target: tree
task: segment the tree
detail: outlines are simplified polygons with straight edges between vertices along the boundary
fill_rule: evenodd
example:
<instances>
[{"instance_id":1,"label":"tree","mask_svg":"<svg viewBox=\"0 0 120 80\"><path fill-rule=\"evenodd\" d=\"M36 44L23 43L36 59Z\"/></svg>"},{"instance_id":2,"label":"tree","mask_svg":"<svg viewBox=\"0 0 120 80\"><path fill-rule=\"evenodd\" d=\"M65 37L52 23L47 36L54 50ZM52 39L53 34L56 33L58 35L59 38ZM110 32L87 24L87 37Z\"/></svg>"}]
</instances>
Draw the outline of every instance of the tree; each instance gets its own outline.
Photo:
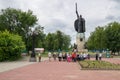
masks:
<instances>
[{"instance_id":1,"label":"tree","mask_svg":"<svg viewBox=\"0 0 120 80\"><path fill-rule=\"evenodd\" d=\"M4 32L0 32L0 61L11 60L15 60L19 58L20 58L21 54L21 52L25 47L24 42L22 40L21 36L9 33L9 31L5 30Z\"/></svg>"},{"instance_id":2,"label":"tree","mask_svg":"<svg viewBox=\"0 0 120 80\"><path fill-rule=\"evenodd\" d=\"M68 50L70 46L70 42L71 40L69 35L67 35L60 31L56 31L55 33L48 33L48 35L46 37L46 43L45 41L46 45L46 49L50 51L54 51L63 50Z\"/></svg>"},{"instance_id":3,"label":"tree","mask_svg":"<svg viewBox=\"0 0 120 80\"><path fill-rule=\"evenodd\" d=\"M94 45L95 39L95 32L92 32L90 35L90 36L87 41L87 48L90 50L94 50L95 48L95 43Z\"/></svg>"},{"instance_id":4,"label":"tree","mask_svg":"<svg viewBox=\"0 0 120 80\"><path fill-rule=\"evenodd\" d=\"M35 42L36 47L45 47L45 41L44 43L45 39L45 35L43 31L44 27L43 27L39 25L35 27L34 32L36 33Z\"/></svg>"},{"instance_id":5,"label":"tree","mask_svg":"<svg viewBox=\"0 0 120 80\"><path fill-rule=\"evenodd\" d=\"M29 10L26 12L21 11L20 9L8 8L7 9L3 9L1 10L0 19L0 31L8 30L10 33L20 34L18 35L22 36L23 39L26 45L27 45L28 39L28 34L29 28L34 26L37 22L38 21L36 16L34 15L33 14L31 10Z\"/></svg>"},{"instance_id":6,"label":"tree","mask_svg":"<svg viewBox=\"0 0 120 80\"><path fill-rule=\"evenodd\" d=\"M106 33L106 38L107 36L106 40L107 48L113 52L113 53L118 52L120 51L120 23L116 22L111 22L113 23L109 23L106 27L105 31Z\"/></svg>"},{"instance_id":7,"label":"tree","mask_svg":"<svg viewBox=\"0 0 120 80\"><path fill-rule=\"evenodd\" d=\"M34 41L35 39L34 46L35 47L45 47L45 35L43 31L44 27L39 26L41 25L37 25L33 28L29 28L28 33L28 35L27 40L28 38L27 42L28 40L27 44L28 50L31 50L33 45L32 40L33 42L33 35L34 37Z\"/></svg>"},{"instance_id":8,"label":"tree","mask_svg":"<svg viewBox=\"0 0 120 80\"><path fill-rule=\"evenodd\" d=\"M104 28L102 27L97 27L95 31L95 40L94 45L95 43L95 47L97 50L101 50L102 51L105 47L105 37L106 39L104 32Z\"/></svg>"},{"instance_id":9,"label":"tree","mask_svg":"<svg viewBox=\"0 0 120 80\"><path fill-rule=\"evenodd\" d=\"M63 34L63 43L62 50L69 50L71 43L70 44L71 40L71 37L69 35Z\"/></svg>"},{"instance_id":10,"label":"tree","mask_svg":"<svg viewBox=\"0 0 120 80\"><path fill-rule=\"evenodd\" d=\"M103 50L104 49L108 49L115 53L116 52L118 52L119 54L120 50L120 23L116 22L111 22L113 23L109 23L108 25L101 27L97 27L94 32L93 31L88 39L87 44L88 49L98 49Z\"/></svg>"},{"instance_id":11,"label":"tree","mask_svg":"<svg viewBox=\"0 0 120 80\"><path fill-rule=\"evenodd\" d=\"M92 32L88 40L87 45L89 49L94 49L102 51L104 48L105 50L106 45L105 44L106 35L105 37L104 27L102 27L98 26L95 30L96 31Z\"/></svg>"},{"instance_id":12,"label":"tree","mask_svg":"<svg viewBox=\"0 0 120 80\"><path fill-rule=\"evenodd\" d=\"M28 10L28 12L24 12L19 9L7 8L8 9L3 9L1 10L0 21L0 30L4 30L7 29L9 31L13 33L20 33L18 34L23 35L23 33L27 34L22 30L24 29L27 33L28 28L31 27L32 27L36 24L37 20L36 16L32 14L32 11ZM24 32L21 32L22 31Z\"/></svg>"},{"instance_id":13,"label":"tree","mask_svg":"<svg viewBox=\"0 0 120 80\"><path fill-rule=\"evenodd\" d=\"M46 34L42 33L37 35L36 43L36 47L45 48L45 40Z\"/></svg>"},{"instance_id":14,"label":"tree","mask_svg":"<svg viewBox=\"0 0 120 80\"><path fill-rule=\"evenodd\" d=\"M54 49L54 42L55 38L54 40L54 34L52 33L48 33L48 35L46 37L46 43L45 41L46 45L46 49L50 51Z\"/></svg>"},{"instance_id":15,"label":"tree","mask_svg":"<svg viewBox=\"0 0 120 80\"><path fill-rule=\"evenodd\" d=\"M57 45L60 50L62 50L63 42L63 33L60 31L56 31L56 33Z\"/></svg>"}]
</instances>

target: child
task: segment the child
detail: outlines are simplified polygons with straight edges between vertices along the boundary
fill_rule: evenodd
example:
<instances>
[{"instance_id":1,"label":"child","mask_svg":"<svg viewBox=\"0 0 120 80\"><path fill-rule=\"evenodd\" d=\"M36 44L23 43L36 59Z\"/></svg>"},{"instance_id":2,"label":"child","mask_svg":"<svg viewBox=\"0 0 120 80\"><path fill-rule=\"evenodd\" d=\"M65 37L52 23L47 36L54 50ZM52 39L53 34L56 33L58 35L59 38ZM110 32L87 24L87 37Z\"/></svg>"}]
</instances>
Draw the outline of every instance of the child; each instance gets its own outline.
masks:
<instances>
[{"instance_id":1,"label":"child","mask_svg":"<svg viewBox=\"0 0 120 80\"><path fill-rule=\"evenodd\" d=\"M67 61L70 62L72 61L70 54L67 54Z\"/></svg>"}]
</instances>

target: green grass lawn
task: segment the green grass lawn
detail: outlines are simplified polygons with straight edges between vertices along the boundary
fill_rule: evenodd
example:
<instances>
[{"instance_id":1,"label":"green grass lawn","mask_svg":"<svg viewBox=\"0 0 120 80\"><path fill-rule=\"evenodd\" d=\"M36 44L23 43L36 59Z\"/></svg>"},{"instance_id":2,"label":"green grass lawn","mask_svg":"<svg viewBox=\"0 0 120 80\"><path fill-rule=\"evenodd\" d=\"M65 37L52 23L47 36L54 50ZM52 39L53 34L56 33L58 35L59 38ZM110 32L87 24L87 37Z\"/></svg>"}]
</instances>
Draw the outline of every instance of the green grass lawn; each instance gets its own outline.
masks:
<instances>
[{"instance_id":1,"label":"green grass lawn","mask_svg":"<svg viewBox=\"0 0 120 80\"><path fill-rule=\"evenodd\" d=\"M40 54L42 55L40 56L44 57L48 57L48 52L45 52Z\"/></svg>"},{"instance_id":2,"label":"green grass lawn","mask_svg":"<svg viewBox=\"0 0 120 80\"><path fill-rule=\"evenodd\" d=\"M120 64L113 64L109 62L101 61L96 61L86 60L84 61L80 61L79 63L81 66L82 70L120 70Z\"/></svg>"}]
</instances>

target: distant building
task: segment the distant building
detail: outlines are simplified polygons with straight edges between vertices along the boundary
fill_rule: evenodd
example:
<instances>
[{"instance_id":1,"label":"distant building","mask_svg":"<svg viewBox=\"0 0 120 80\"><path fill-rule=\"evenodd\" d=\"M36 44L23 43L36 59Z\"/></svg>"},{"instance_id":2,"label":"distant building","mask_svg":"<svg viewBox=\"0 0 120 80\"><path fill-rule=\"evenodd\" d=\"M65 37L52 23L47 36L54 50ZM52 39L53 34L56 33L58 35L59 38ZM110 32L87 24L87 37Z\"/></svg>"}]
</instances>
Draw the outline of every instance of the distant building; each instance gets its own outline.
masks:
<instances>
[{"instance_id":1,"label":"distant building","mask_svg":"<svg viewBox=\"0 0 120 80\"><path fill-rule=\"evenodd\" d=\"M44 48L35 48L35 52L38 52L43 53L44 52Z\"/></svg>"}]
</instances>

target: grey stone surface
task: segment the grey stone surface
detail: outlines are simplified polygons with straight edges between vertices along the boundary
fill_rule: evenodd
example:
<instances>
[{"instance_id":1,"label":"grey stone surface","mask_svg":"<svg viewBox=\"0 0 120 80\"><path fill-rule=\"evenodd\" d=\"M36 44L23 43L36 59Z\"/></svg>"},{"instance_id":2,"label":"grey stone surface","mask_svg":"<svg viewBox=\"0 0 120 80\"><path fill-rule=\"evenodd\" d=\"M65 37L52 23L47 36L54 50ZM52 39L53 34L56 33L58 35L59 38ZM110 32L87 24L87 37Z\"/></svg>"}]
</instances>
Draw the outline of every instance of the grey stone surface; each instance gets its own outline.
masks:
<instances>
[{"instance_id":1,"label":"grey stone surface","mask_svg":"<svg viewBox=\"0 0 120 80\"><path fill-rule=\"evenodd\" d=\"M76 39L76 41L78 52L84 51L85 40L85 36L84 33L82 34L77 34ZM82 36L82 42L80 39Z\"/></svg>"},{"instance_id":2,"label":"grey stone surface","mask_svg":"<svg viewBox=\"0 0 120 80\"><path fill-rule=\"evenodd\" d=\"M24 57L23 59L18 61L4 62L0 62L0 72L3 72L8 71L13 69L22 67L28 65L33 64L38 62L38 58L36 58L37 60L37 62L29 62L30 57ZM42 58L42 61L48 60L48 58Z\"/></svg>"}]
</instances>

